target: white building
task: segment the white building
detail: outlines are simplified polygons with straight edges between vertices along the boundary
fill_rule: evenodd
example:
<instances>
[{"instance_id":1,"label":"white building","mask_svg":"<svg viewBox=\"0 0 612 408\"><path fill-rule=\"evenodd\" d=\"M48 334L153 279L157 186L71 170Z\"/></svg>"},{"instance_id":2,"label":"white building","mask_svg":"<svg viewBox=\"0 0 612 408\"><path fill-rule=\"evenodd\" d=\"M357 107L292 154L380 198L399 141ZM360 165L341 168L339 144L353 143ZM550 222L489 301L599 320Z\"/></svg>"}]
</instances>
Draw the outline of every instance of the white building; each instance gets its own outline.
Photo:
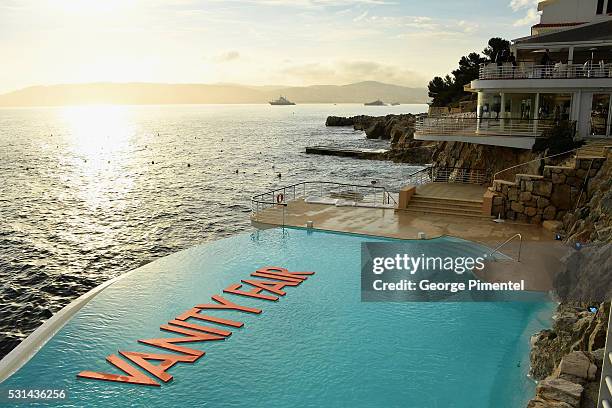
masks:
<instances>
[{"instance_id":1,"label":"white building","mask_svg":"<svg viewBox=\"0 0 612 408\"><path fill-rule=\"evenodd\" d=\"M532 28L535 35L513 40L511 50L516 59L515 63L507 62L500 64L492 63L481 67L479 78L471 82L471 90L478 93L477 118L425 118L416 125L415 140L458 141L530 149L544 131L560 121L566 120L576 123L577 138L594 138L611 137L612 109L612 0L545 0L538 5L542 13L541 22Z\"/></svg>"}]
</instances>

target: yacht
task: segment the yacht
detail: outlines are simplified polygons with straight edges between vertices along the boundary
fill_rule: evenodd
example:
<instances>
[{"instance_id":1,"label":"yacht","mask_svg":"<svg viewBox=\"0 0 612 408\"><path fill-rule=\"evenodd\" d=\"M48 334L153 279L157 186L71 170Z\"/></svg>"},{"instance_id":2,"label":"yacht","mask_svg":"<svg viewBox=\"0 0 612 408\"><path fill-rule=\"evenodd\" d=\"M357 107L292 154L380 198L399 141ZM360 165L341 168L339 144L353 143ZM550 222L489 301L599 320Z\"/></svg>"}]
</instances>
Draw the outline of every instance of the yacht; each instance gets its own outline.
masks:
<instances>
[{"instance_id":1,"label":"yacht","mask_svg":"<svg viewBox=\"0 0 612 408\"><path fill-rule=\"evenodd\" d=\"M290 101L286 98L282 96L281 96L276 100L268 102L272 105L296 105L295 103Z\"/></svg>"},{"instance_id":2,"label":"yacht","mask_svg":"<svg viewBox=\"0 0 612 408\"><path fill-rule=\"evenodd\" d=\"M384 102L379 99L378 100L371 102L366 103L363 105L368 106L387 106Z\"/></svg>"}]
</instances>

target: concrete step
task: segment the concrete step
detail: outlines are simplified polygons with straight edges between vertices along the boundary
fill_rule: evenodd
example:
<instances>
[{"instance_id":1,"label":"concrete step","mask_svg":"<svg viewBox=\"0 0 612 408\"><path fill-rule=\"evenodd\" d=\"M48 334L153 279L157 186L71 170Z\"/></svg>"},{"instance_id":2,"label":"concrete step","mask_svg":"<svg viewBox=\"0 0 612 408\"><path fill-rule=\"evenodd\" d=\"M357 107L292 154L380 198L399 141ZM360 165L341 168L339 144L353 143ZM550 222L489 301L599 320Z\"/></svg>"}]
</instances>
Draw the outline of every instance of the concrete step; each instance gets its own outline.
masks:
<instances>
[{"instance_id":1,"label":"concrete step","mask_svg":"<svg viewBox=\"0 0 612 408\"><path fill-rule=\"evenodd\" d=\"M409 209L427 212L427 211L431 210L440 211L444 211L448 213L462 213L480 215L483 213L480 207L476 208L477 207L460 207L448 205L434 204L424 204L414 203L410 202L408 208Z\"/></svg>"},{"instance_id":2,"label":"concrete step","mask_svg":"<svg viewBox=\"0 0 612 408\"><path fill-rule=\"evenodd\" d=\"M409 206L406 210L402 210L413 213L426 214L433 214L449 216L456 217L462 217L478 219L485 220L489 220L493 217L485 216L481 214L475 214L467 212L459 211L452 211L432 209L415 209Z\"/></svg>"},{"instance_id":3,"label":"concrete step","mask_svg":"<svg viewBox=\"0 0 612 408\"><path fill-rule=\"evenodd\" d=\"M482 201L444 198L426 196L422 196L417 194L412 197L409 203L422 203L450 205L454 206L474 208L480 208L482 205Z\"/></svg>"}]
</instances>

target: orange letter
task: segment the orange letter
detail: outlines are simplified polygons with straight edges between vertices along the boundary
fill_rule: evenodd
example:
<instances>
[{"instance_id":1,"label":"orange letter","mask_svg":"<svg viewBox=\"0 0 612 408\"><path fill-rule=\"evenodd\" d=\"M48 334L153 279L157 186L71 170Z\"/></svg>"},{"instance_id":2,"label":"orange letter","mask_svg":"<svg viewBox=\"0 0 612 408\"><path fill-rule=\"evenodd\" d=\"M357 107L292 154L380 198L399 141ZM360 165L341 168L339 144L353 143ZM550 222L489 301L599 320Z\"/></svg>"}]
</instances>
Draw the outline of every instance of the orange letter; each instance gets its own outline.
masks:
<instances>
[{"instance_id":1,"label":"orange letter","mask_svg":"<svg viewBox=\"0 0 612 408\"><path fill-rule=\"evenodd\" d=\"M181 353L199 357L205 354L204 352L176 345L173 343L196 342L207 341L224 340L225 337L192 331L169 325L162 325L159 329L184 334L190 337L172 338L158 338L154 339L138 340L138 342L174 351Z\"/></svg>"},{"instance_id":2,"label":"orange letter","mask_svg":"<svg viewBox=\"0 0 612 408\"><path fill-rule=\"evenodd\" d=\"M110 363L129 375L121 375L88 371L83 371L78 374L77 377L116 382L122 382L143 385L159 386L161 385L137 369L117 356L115 355L110 355L105 359Z\"/></svg>"},{"instance_id":3,"label":"orange letter","mask_svg":"<svg viewBox=\"0 0 612 408\"><path fill-rule=\"evenodd\" d=\"M242 280L242 282L262 289L279 295L283 296L287 293L282 290L285 286L298 286L300 283L292 282L276 282L270 281L248 280Z\"/></svg>"},{"instance_id":4,"label":"orange letter","mask_svg":"<svg viewBox=\"0 0 612 408\"><path fill-rule=\"evenodd\" d=\"M267 267L258 269L256 273L262 273L279 276L279 277L283 277L302 280L302 281L307 279L306 275L313 275L315 272L289 272L286 268L276 267Z\"/></svg>"},{"instance_id":5,"label":"orange letter","mask_svg":"<svg viewBox=\"0 0 612 408\"><path fill-rule=\"evenodd\" d=\"M231 302L220 296L214 295L211 299L220 304L202 304L194 306L199 309L216 309L235 310L243 312L251 313L255 314L259 314L263 311L260 309L247 307L245 306L240 306L236 304Z\"/></svg>"},{"instance_id":6,"label":"orange letter","mask_svg":"<svg viewBox=\"0 0 612 408\"><path fill-rule=\"evenodd\" d=\"M262 299L272 301L277 301L279 297L270 295L264 295L260 293L264 290L260 288L254 288L247 292L239 290L242 286L241 284L234 284L229 286L222 291L225 293L229 293L249 297Z\"/></svg>"},{"instance_id":7,"label":"orange letter","mask_svg":"<svg viewBox=\"0 0 612 408\"><path fill-rule=\"evenodd\" d=\"M173 320L168 323L170 324L185 327L190 329L197 330L210 333L215 334L226 337L230 336L233 332L225 330L206 326L202 326L178 320Z\"/></svg>"},{"instance_id":8,"label":"orange letter","mask_svg":"<svg viewBox=\"0 0 612 408\"><path fill-rule=\"evenodd\" d=\"M175 318L182 321L192 317L201 320L216 323L223 325L235 327L242 327L244 323L231 320L224 319L206 315L199 314L200 308L195 307ZM201 306L207 306L205 305L198 305Z\"/></svg>"},{"instance_id":9,"label":"orange letter","mask_svg":"<svg viewBox=\"0 0 612 408\"><path fill-rule=\"evenodd\" d=\"M161 380L165 382L172 380L172 376L166 372L169 369L178 362L192 363L196 361L200 356L165 354L143 353L119 351L119 353ZM162 361L160 365L153 365L146 360L158 360Z\"/></svg>"}]
</instances>

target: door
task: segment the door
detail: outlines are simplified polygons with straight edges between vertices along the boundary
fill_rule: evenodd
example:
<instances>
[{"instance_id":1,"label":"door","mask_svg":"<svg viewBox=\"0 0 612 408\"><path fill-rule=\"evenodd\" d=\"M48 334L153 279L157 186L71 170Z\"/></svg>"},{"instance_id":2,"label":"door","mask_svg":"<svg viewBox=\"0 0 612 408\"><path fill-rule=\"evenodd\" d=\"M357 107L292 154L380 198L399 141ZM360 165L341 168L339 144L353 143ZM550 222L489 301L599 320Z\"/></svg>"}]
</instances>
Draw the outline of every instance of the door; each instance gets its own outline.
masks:
<instances>
[{"instance_id":1,"label":"door","mask_svg":"<svg viewBox=\"0 0 612 408\"><path fill-rule=\"evenodd\" d=\"M612 94L593 94L591 110L591 118L590 135L596 137L603 137L610 136L611 128L611 112L610 106L612 98Z\"/></svg>"}]
</instances>

